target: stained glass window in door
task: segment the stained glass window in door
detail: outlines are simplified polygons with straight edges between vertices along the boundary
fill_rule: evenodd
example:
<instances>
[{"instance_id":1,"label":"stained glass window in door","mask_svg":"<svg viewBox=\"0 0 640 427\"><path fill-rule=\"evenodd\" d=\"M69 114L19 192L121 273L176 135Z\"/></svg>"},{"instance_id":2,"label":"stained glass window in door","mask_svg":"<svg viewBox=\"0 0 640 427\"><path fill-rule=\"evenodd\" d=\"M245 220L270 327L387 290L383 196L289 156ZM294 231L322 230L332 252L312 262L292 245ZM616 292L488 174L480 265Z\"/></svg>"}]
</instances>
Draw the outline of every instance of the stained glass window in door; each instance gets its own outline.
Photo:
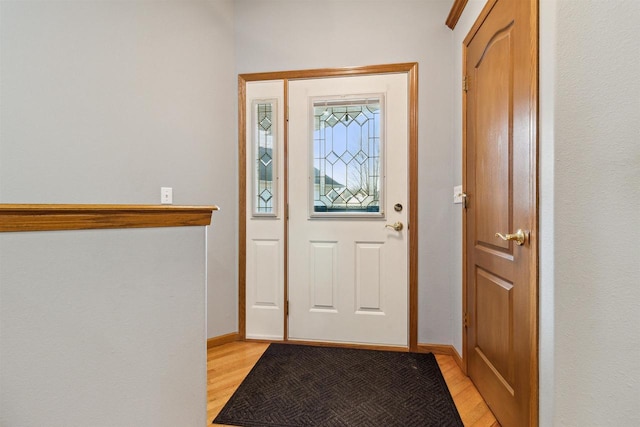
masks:
<instances>
[{"instance_id":1,"label":"stained glass window in door","mask_svg":"<svg viewBox=\"0 0 640 427\"><path fill-rule=\"evenodd\" d=\"M253 197L254 207L253 212L254 216L277 216L277 174L276 161L277 157L276 112L276 100L263 101L253 101L253 129L254 191Z\"/></svg>"},{"instance_id":2,"label":"stained glass window in door","mask_svg":"<svg viewBox=\"0 0 640 427\"><path fill-rule=\"evenodd\" d=\"M313 133L313 207L312 216L337 216L359 214L379 216L382 192L382 149L381 131L382 95L363 99L315 100L312 107L314 124Z\"/></svg>"}]
</instances>

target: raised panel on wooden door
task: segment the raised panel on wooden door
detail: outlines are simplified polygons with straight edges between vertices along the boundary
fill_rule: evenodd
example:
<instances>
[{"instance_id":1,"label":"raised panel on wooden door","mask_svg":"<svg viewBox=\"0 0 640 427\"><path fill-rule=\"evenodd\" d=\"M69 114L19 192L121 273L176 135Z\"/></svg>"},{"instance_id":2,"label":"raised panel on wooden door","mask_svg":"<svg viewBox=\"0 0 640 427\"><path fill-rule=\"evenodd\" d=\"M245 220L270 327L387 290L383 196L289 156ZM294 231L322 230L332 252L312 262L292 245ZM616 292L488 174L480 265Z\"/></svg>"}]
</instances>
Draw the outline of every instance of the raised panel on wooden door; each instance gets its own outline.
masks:
<instances>
[{"instance_id":1,"label":"raised panel on wooden door","mask_svg":"<svg viewBox=\"0 0 640 427\"><path fill-rule=\"evenodd\" d=\"M477 200L475 205L476 243L481 247L497 250L511 255L513 245L495 236L496 231L511 230L513 221L512 216L512 131L513 125L512 92L512 47L511 26L495 35L486 47L481 57L474 67L474 80L477 88L474 107L476 128L475 195Z\"/></svg>"},{"instance_id":2,"label":"raised panel on wooden door","mask_svg":"<svg viewBox=\"0 0 640 427\"><path fill-rule=\"evenodd\" d=\"M476 346L474 350L482 359L496 373L513 395L514 368L513 335L513 284L481 268L476 268L475 280L477 307L474 322L477 326Z\"/></svg>"}]
</instances>

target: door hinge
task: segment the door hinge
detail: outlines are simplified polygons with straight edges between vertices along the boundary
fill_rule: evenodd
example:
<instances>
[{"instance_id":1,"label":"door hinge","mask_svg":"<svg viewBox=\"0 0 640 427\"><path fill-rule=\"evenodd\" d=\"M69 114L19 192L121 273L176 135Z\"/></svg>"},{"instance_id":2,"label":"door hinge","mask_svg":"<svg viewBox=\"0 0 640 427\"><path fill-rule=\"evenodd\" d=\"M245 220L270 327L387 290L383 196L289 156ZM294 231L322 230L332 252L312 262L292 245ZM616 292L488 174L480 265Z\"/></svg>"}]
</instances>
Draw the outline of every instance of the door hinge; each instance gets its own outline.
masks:
<instances>
[{"instance_id":1,"label":"door hinge","mask_svg":"<svg viewBox=\"0 0 640 427\"><path fill-rule=\"evenodd\" d=\"M463 91L466 92L469 90L469 76L465 75L463 78L463 84L462 82L463 87Z\"/></svg>"},{"instance_id":2,"label":"door hinge","mask_svg":"<svg viewBox=\"0 0 640 427\"><path fill-rule=\"evenodd\" d=\"M470 326L469 315L468 313L464 313L463 318L463 324L465 328L469 327Z\"/></svg>"},{"instance_id":3,"label":"door hinge","mask_svg":"<svg viewBox=\"0 0 640 427\"><path fill-rule=\"evenodd\" d=\"M285 210L286 219L288 220L289 218L289 205L287 202Z\"/></svg>"},{"instance_id":4,"label":"door hinge","mask_svg":"<svg viewBox=\"0 0 640 427\"><path fill-rule=\"evenodd\" d=\"M285 304L285 316L288 316L289 314L289 301L286 301Z\"/></svg>"}]
</instances>

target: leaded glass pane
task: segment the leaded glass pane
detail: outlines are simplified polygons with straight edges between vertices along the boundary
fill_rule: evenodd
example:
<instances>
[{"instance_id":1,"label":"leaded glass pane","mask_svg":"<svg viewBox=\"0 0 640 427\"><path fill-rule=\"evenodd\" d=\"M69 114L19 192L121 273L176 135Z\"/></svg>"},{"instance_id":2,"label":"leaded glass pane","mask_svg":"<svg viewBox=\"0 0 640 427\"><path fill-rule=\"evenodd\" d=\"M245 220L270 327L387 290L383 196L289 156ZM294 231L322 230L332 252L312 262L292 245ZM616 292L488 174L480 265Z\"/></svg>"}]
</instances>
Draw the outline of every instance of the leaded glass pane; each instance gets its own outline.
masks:
<instances>
[{"instance_id":1,"label":"leaded glass pane","mask_svg":"<svg viewBox=\"0 0 640 427\"><path fill-rule=\"evenodd\" d=\"M314 192L313 211L317 214L327 213L332 214L350 213L380 214L381 186L381 98L341 101L317 101L313 103L314 128L313 141Z\"/></svg>"},{"instance_id":2,"label":"leaded glass pane","mask_svg":"<svg viewBox=\"0 0 640 427\"><path fill-rule=\"evenodd\" d=\"M254 195L254 215L259 216L272 216L276 214L276 197L277 187L275 178L277 174L275 166L276 160L276 136L275 101L262 101L253 103L253 108L254 130L253 134L254 140L254 186L255 190Z\"/></svg>"}]
</instances>

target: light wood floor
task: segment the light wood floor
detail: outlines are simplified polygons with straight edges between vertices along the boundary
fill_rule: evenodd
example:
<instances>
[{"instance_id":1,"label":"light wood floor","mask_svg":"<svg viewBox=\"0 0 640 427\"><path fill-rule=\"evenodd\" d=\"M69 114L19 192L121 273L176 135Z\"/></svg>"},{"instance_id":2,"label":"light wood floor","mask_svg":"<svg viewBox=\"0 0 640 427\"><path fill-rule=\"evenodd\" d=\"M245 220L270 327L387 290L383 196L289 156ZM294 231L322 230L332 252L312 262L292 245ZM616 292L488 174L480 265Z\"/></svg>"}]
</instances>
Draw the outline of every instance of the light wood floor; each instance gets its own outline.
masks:
<instances>
[{"instance_id":1,"label":"light wood floor","mask_svg":"<svg viewBox=\"0 0 640 427\"><path fill-rule=\"evenodd\" d=\"M245 342L233 342L208 349L208 358L207 362L208 374L207 391L208 395L207 410L208 424L213 420L269 345L265 343ZM465 426L482 427L500 427L495 418L471 381L460 369L452 357L443 355L435 355L461 417Z\"/></svg>"}]
</instances>

